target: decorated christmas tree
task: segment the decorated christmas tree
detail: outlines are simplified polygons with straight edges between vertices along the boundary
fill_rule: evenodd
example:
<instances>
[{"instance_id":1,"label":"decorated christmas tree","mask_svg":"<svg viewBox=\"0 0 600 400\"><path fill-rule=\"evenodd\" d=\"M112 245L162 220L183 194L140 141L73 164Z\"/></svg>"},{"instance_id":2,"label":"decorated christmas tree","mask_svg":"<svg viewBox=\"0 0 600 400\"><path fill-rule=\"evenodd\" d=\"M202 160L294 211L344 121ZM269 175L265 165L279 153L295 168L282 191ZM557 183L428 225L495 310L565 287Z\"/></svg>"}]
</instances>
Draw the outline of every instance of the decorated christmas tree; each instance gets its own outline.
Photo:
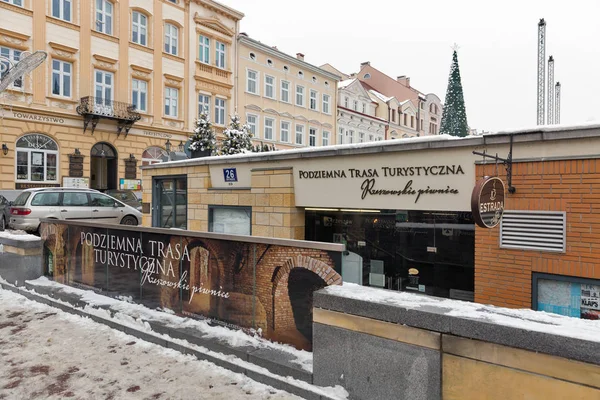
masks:
<instances>
[{"instance_id":1,"label":"decorated christmas tree","mask_svg":"<svg viewBox=\"0 0 600 400\"><path fill-rule=\"evenodd\" d=\"M208 156L212 155L216 148L216 137L208 115L203 112L198 118L195 123L194 133L191 139L190 145L189 147L193 154L201 153Z\"/></svg>"},{"instance_id":2,"label":"decorated christmas tree","mask_svg":"<svg viewBox=\"0 0 600 400\"><path fill-rule=\"evenodd\" d=\"M219 152L220 155L229 155L249 152L253 149L251 141L252 133L248 131L248 128L246 124L241 124L240 119L238 115L234 115L231 119L231 122L229 126L224 132L224 137Z\"/></svg>"},{"instance_id":3,"label":"decorated christmas tree","mask_svg":"<svg viewBox=\"0 0 600 400\"><path fill-rule=\"evenodd\" d=\"M463 92L457 56L457 49L455 45L447 90L440 129L439 133L462 137L467 136L469 131L464 101Z\"/></svg>"}]
</instances>

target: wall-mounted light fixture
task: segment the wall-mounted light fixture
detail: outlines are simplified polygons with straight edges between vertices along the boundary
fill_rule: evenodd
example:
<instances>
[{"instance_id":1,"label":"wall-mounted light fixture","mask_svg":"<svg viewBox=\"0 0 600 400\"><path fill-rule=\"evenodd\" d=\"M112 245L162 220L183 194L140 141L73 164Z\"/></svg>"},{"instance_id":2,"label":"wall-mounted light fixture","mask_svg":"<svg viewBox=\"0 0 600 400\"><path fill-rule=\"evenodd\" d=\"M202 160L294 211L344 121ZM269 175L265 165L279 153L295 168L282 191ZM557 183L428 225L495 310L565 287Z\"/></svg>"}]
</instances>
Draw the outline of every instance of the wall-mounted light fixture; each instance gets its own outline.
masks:
<instances>
[{"instance_id":1,"label":"wall-mounted light fixture","mask_svg":"<svg viewBox=\"0 0 600 400\"><path fill-rule=\"evenodd\" d=\"M131 160L135 160L135 157L131 152L129 158Z\"/></svg>"},{"instance_id":2,"label":"wall-mounted light fixture","mask_svg":"<svg viewBox=\"0 0 600 400\"><path fill-rule=\"evenodd\" d=\"M168 138L165 144L165 148L168 154L169 152L170 154L171 148L171 144L169 140Z\"/></svg>"},{"instance_id":3,"label":"wall-mounted light fixture","mask_svg":"<svg viewBox=\"0 0 600 400\"><path fill-rule=\"evenodd\" d=\"M2 146L2 151L5 156L8 154L9 149L6 143L3 143Z\"/></svg>"},{"instance_id":4,"label":"wall-mounted light fixture","mask_svg":"<svg viewBox=\"0 0 600 400\"><path fill-rule=\"evenodd\" d=\"M80 148L75 148L74 153L76 155L81 155L81 153L79 149Z\"/></svg>"},{"instance_id":5,"label":"wall-mounted light fixture","mask_svg":"<svg viewBox=\"0 0 600 400\"><path fill-rule=\"evenodd\" d=\"M184 152L184 145L182 141L180 141L180 143L178 147L179 152Z\"/></svg>"}]
</instances>

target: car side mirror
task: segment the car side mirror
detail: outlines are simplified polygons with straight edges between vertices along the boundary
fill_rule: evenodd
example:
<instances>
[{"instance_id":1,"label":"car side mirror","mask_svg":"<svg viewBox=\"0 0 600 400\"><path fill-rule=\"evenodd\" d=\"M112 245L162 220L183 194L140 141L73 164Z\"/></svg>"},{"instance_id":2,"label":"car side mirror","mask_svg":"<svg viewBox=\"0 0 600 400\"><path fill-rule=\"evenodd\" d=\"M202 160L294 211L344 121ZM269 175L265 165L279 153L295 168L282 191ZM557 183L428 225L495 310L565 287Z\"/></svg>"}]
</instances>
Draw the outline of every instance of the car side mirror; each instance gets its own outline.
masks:
<instances>
[{"instance_id":1,"label":"car side mirror","mask_svg":"<svg viewBox=\"0 0 600 400\"><path fill-rule=\"evenodd\" d=\"M119 207L118 201L117 203L116 200L113 204L114 209L115 208Z\"/></svg>"}]
</instances>

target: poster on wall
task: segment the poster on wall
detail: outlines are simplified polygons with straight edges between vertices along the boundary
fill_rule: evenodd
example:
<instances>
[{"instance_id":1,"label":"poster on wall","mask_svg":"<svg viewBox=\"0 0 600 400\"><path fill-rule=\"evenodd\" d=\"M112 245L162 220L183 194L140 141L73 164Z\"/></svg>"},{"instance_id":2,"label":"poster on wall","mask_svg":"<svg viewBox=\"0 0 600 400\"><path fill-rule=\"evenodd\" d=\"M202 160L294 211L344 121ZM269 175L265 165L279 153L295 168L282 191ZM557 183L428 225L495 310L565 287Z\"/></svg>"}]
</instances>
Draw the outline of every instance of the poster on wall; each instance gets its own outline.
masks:
<instances>
[{"instance_id":1,"label":"poster on wall","mask_svg":"<svg viewBox=\"0 0 600 400\"><path fill-rule=\"evenodd\" d=\"M75 188L89 188L89 178L81 177L63 177L63 182L62 186L64 187Z\"/></svg>"},{"instance_id":2,"label":"poster on wall","mask_svg":"<svg viewBox=\"0 0 600 400\"><path fill-rule=\"evenodd\" d=\"M581 318L586 319L593 319L595 320L600 319L600 285L581 284Z\"/></svg>"},{"instance_id":3,"label":"poster on wall","mask_svg":"<svg viewBox=\"0 0 600 400\"><path fill-rule=\"evenodd\" d=\"M43 222L41 231L45 246L54 261L54 279L58 282L83 288L114 293L118 296L126 296L150 308L167 308L179 314L199 319L207 319L211 323L233 328L249 330L270 339L290 344L300 349L310 350L312 346L312 297L314 291L326 286L341 283L341 255L343 246L328 244L311 248L264 244L239 240L230 240L189 236L183 231L174 233L165 229L154 229L141 232L116 228L105 228L58 221L51 223ZM337 251L319 249L328 246L340 247Z\"/></svg>"},{"instance_id":4,"label":"poster on wall","mask_svg":"<svg viewBox=\"0 0 600 400\"><path fill-rule=\"evenodd\" d=\"M119 183L119 188L122 190L142 190L142 183L141 179L128 179L120 178Z\"/></svg>"}]
</instances>

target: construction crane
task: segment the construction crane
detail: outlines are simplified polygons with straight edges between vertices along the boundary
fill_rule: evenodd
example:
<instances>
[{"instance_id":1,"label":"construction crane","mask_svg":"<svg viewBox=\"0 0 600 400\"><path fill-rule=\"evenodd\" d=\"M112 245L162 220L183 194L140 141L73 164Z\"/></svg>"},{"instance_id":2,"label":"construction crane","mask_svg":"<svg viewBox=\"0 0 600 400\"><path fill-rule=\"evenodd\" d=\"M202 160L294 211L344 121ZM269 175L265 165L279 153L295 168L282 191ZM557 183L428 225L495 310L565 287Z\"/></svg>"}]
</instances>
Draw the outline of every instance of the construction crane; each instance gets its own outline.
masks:
<instances>
[{"instance_id":1,"label":"construction crane","mask_svg":"<svg viewBox=\"0 0 600 400\"><path fill-rule=\"evenodd\" d=\"M547 112L547 124L549 125L553 124L554 114L553 106L554 100L554 60L552 54L548 60L548 89Z\"/></svg>"},{"instance_id":2,"label":"construction crane","mask_svg":"<svg viewBox=\"0 0 600 400\"><path fill-rule=\"evenodd\" d=\"M555 114L554 123L556 124L560 124L560 104L561 90L561 86L560 82L557 82L555 86L555 97L556 95L555 101L556 99L555 108Z\"/></svg>"},{"instance_id":3,"label":"construction crane","mask_svg":"<svg viewBox=\"0 0 600 400\"><path fill-rule=\"evenodd\" d=\"M544 110L545 102L545 55L546 33L546 24L543 18L538 22L538 76L537 99L537 125L544 125L545 114Z\"/></svg>"}]
</instances>

